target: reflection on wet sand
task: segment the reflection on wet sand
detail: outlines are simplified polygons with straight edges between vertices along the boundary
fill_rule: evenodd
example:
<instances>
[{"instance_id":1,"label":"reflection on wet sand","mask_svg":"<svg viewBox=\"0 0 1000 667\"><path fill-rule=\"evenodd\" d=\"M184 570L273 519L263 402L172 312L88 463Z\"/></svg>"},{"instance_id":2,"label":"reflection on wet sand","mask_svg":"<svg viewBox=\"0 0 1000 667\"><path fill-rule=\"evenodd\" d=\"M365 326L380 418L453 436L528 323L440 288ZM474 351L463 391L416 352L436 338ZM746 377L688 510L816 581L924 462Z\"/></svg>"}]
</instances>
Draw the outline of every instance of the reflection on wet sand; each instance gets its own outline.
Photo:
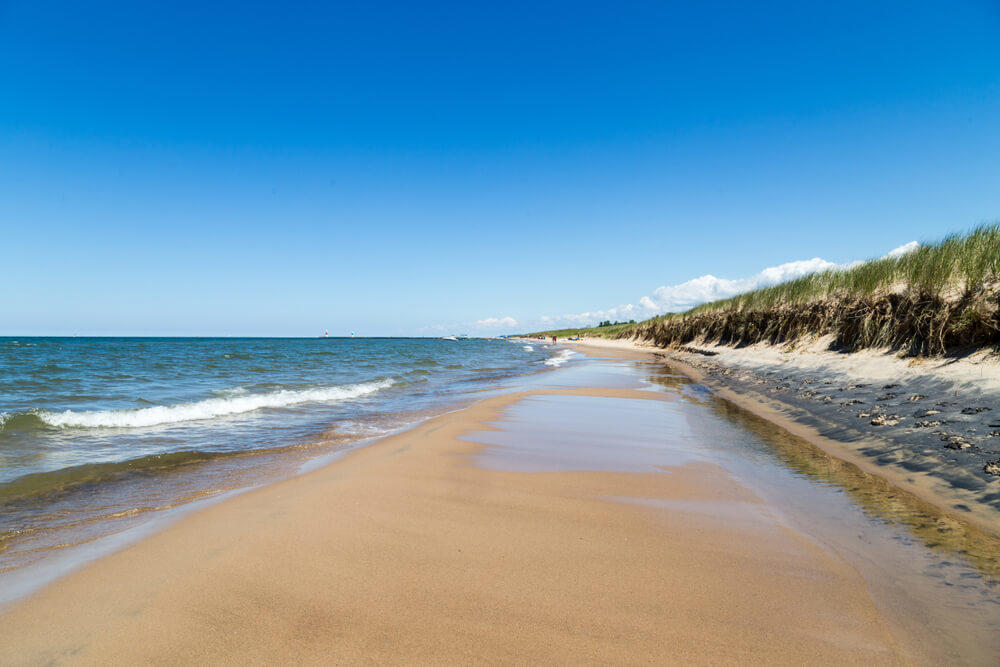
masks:
<instances>
[{"instance_id":1,"label":"reflection on wet sand","mask_svg":"<svg viewBox=\"0 0 1000 667\"><path fill-rule=\"evenodd\" d=\"M1000 538L941 510L920 498L897 487L882 478L864 471L855 465L832 456L813 444L789 433L778 426L704 390L687 378L660 367L647 377L648 381L684 395L687 400L701 405L728 422L753 434L757 438L746 443L756 454L768 456L795 473L842 491L850 497L866 515L901 527L927 547L945 552L964 561L981 573L992 584L1000 583Z\"/></svg>"}]
</instances>

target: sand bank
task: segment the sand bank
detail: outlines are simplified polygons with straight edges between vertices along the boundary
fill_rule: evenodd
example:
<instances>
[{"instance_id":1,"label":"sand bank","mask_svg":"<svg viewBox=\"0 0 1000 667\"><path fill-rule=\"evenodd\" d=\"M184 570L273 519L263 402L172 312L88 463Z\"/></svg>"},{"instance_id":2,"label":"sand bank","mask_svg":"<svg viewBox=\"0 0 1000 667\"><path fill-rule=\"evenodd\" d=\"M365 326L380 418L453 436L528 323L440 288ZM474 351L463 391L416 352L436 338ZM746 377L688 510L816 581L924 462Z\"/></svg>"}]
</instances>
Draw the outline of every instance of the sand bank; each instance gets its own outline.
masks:
<instances>
[{"instance_id":1,"label":"sand bank","mask_svg":"<svg viewBox=\"0 0 1000 667\"><path fill-rule=\"evenodd\" d=\"M852 565L778 519L755 494L717 465L694 459L627 473L603 464L590 469L532 472L503 464L503 446L481 444L502 431L510 409L538 397L602 396L602 421L619 425L603 446L650 436L641 405L670 400L668 394L624 388L579 387L539 390L493 397L352 453L330 466L240 495L188 517L160 533L87 566L0 614L0 660L6 663L210 662L219 663L274 662L661 662L730 663L761 662L894 663L925 659L922 649L899 634L873 603L864 580ZM546 443L577 420L536 410L532 418L519 417L516 442ZM511 448L506 460L526 460Z\"/></svg>"}]
</instances>

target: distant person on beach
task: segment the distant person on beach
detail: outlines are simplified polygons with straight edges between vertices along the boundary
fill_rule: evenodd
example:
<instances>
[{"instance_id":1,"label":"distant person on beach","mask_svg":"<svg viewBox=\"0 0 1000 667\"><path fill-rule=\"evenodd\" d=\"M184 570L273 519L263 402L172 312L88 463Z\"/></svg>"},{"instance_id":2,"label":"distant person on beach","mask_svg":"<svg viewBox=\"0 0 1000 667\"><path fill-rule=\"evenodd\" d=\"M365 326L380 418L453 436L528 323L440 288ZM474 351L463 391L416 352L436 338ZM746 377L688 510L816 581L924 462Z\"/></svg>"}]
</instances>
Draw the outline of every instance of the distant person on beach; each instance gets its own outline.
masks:
<instances>
[{"instance_id":1,"label":"distant person on beach","mask_svg":"<svg viewBox=\"0 0 1000 667\"><path fill-rule=\"evenodd\" d=\"M552 342L555 343L557 342L557 338L556 336L552 336Z\"/></svg>"}]
</instances>

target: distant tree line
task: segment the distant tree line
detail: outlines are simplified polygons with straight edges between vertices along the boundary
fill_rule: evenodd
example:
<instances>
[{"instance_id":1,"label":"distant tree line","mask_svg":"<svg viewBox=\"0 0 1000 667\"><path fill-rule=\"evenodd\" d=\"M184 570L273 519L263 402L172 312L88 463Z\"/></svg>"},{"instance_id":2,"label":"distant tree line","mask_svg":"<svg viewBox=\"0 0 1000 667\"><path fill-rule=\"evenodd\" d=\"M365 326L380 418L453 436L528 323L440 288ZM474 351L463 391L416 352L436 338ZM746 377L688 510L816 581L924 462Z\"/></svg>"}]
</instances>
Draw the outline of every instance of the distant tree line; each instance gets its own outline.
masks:
<instances>
[{"instance_id":1,"label":"distant tree line","mask_svg":"<svg viewBox=\"0 0 1000 667\"><path fill-rule=\"evenodd\" d=\"M634 319L627 321L617 321L613 322L609 320L605 320L600 322L597 326L600 327L604 327L616 325L634 324L636 323Z\"/></svg>"}]
</instances>

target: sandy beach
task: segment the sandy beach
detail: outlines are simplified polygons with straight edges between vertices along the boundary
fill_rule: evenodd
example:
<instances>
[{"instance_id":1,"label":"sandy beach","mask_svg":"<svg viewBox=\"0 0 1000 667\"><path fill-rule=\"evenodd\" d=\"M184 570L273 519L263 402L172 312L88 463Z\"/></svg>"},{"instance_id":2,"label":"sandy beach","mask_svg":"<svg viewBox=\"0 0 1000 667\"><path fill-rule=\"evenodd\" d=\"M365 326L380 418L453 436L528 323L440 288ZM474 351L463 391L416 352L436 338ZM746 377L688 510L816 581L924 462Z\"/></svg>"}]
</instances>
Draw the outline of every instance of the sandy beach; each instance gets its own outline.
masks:
<instances>
[{"instance_id":1,"label":"sandy beach","mask_svg":"<svg viewBox=\"0 0 1000 667\"><path fill-rule=\"evenodd\" d=\"M715 393L812 442L837 457L846 459L994 534L1000 533L1000 413L1000 368L995 354L985 350L964 357L904 358L889 350L868 350L845 354L829 351L829 337L794 346L759 345L739 347L706 344L661 350L633 340L585 339L581 348L655 354L698 382L710 386Z\"/></svg>"},{"instance_id":2,"label":"sandy beach","mask_svg":"<svg viewBox=\"0 0 1000 667\"><path fill-rule=\"evenodd\" d=\"M1000 102L997 3L726 3L307 3L0 3L3 267L0 331L0 665L945 665L1000 666L1000 190L997 186Z\"/></svg>"},{"instance_id":3,"label":"sandy beach","mask_svg":"<svg viewBox=\"0 0 1000 667\"><path fill-rule=\"evenodd\" d=\"M255 663L447 663L466 662L657 663L923 663L949 655L936 638L920 637L924 618L907 616L905 600L887 605L857 565L784 518L782 512L715 462L677 449L662 431L678 391L658 391L626 377L596 372L581 381L490 397L353 452L331 465L239 495L189 516L149 538L88 565L7 608L0 617L0 660L7 664L164 662ZM990 646L970 646L971 663L989 654ZM623 351L619 357L649 358L644 351Z\"/></svg>"}]
</instances>

